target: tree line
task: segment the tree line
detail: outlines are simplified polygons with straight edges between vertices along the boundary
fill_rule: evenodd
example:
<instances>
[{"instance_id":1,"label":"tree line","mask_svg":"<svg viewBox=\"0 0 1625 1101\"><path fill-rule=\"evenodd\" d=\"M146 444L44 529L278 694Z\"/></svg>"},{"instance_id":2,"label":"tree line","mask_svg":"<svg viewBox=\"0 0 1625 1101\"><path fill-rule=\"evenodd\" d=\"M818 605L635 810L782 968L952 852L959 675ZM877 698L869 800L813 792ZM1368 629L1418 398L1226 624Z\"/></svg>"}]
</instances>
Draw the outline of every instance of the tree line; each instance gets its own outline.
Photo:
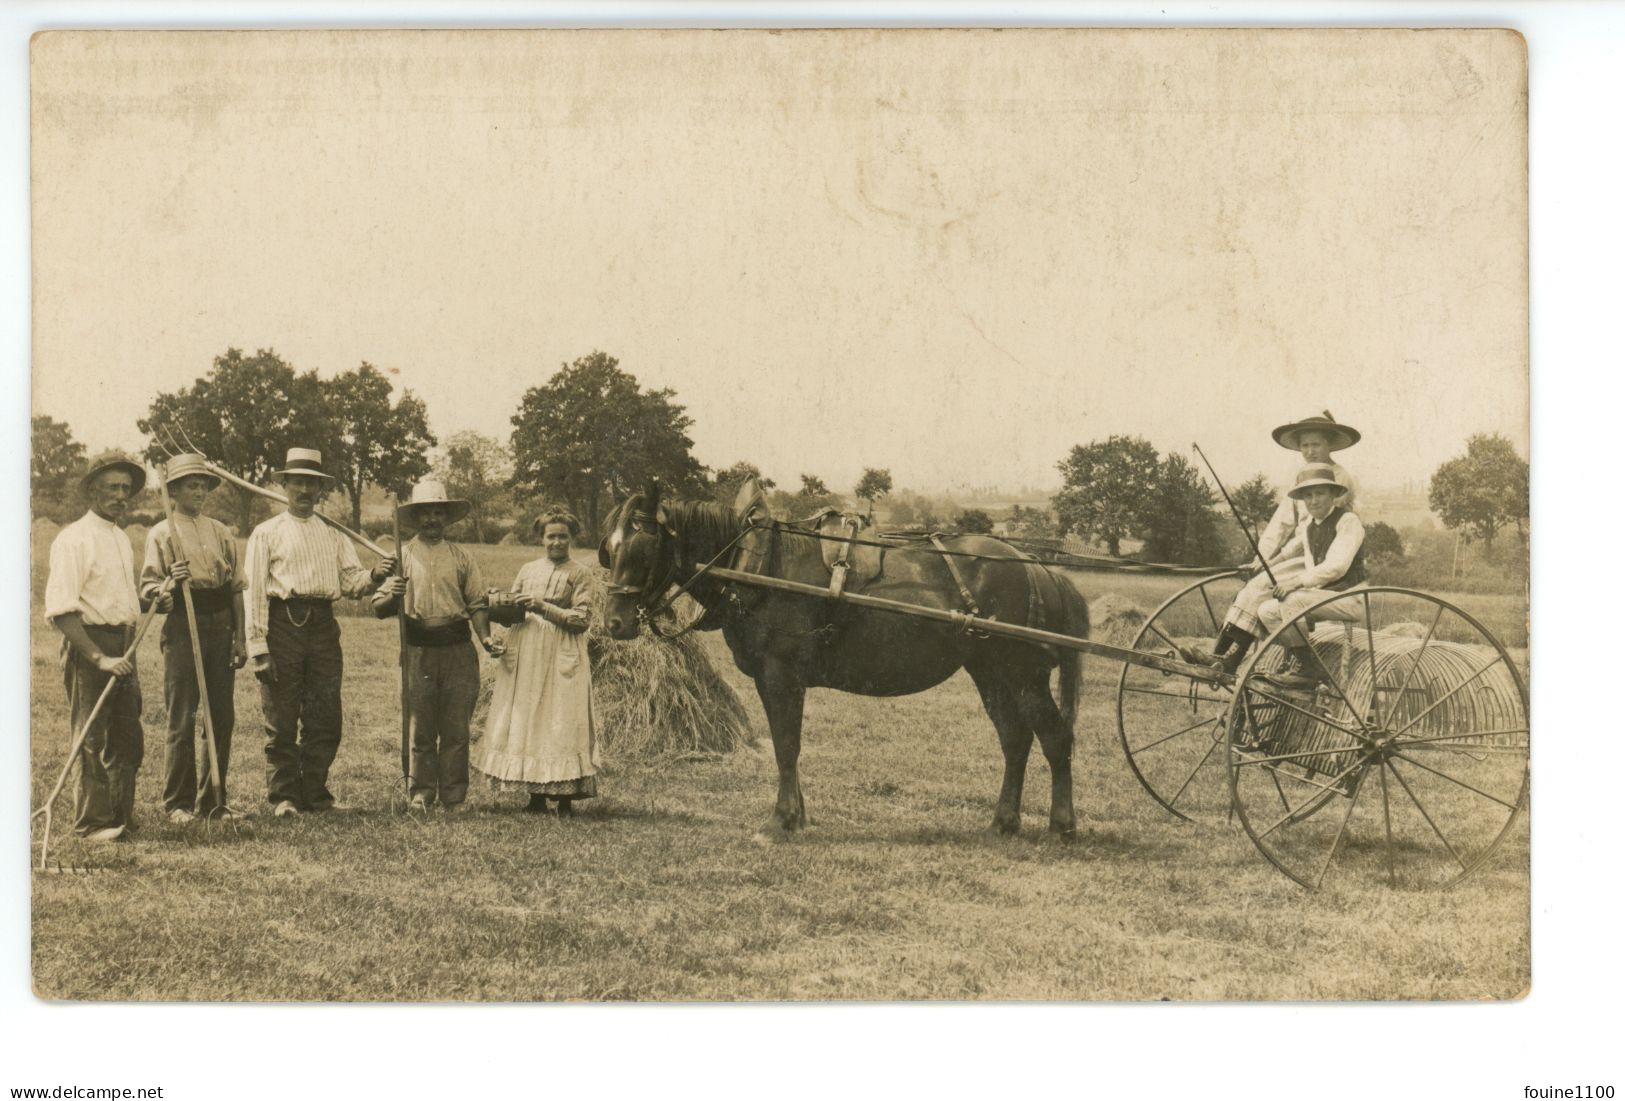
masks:
<instances>
[{"instance_id":1,"label":"tree line","mask_svg":"<svg viewBox=\"0 0 1625 1101\"><path fill-rule=\"evenodd\" d=\"M609 354L594 350L524 392L507 442L470 430L437 439L422 400L368 362L327 379L297 370L269 348L248 355L231 347L188 387L156 394L136 427L151 441L143 457L161 464L170 438L193 443L224 469L254 484L264 484L292 446L316 446L347 497L351 525L362 528L362 497L372 489L403 499L415 482L433 472L471 506L470 533L477 542L493 541L508 532L511 518L546 503L563 503L582 520L585 537L596 540L609 508L655 476L676 495L732 502L747 478L759 481L775 514L797 516L852 506L872 516L884 500L888 526L991 533L997 522L988 512L895 487L889 469L866 468L847 496L808 472L793 486L780 486L747 460L713 471L692 456L692 420L672 389L646 389ZM1057 464L1063 484L1046 509L1015 504L997 523L1005 535L1054 543L1072 532L1120 556L1126 540L1136 540L1143 560L1197 564L1226 564L1242 558L1236 526L1201 473L1180 454L1162 455L1142 437L1115 435L1075 447ZM1527 540L1528 465L1500 435L1473 435L1464 454L1443 463L1429 483L1429 504L1447 526L1490 548L1497 534L1511 527L1523 545ZM86 452L67 425L46 416L33 417L32 477L35 514L66 519L75 507L74 486ZM1268 479L1260 473L1231 491L1236 510L1255 532L1266 523L1279 499ZM250 492L228 487L214 510L246 533L266 506ZM1404 547L1395 531L1378 522L1368 532L1368 556L1403 558Z\"/></svg>"}]
</instances>

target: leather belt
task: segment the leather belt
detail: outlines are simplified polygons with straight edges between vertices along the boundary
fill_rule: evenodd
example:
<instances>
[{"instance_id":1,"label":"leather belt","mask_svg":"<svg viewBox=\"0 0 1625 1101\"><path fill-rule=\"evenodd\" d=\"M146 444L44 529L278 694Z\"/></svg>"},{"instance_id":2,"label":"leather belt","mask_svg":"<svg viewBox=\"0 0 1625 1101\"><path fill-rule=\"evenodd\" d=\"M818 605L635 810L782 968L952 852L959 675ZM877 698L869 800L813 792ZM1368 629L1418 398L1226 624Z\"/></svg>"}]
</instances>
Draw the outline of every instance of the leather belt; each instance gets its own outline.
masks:
<instances>
[{"instance_id":1,"label":"leather belt","mask_svg":"<svg viewBox=\"0 0 1625 1101\"><path fill-rule=\"evenodd\" d=\"M446 617L423 619L407 616L404 620L406 642L410 645L424 648L450 646L469 641L471 637L469 620L458 617Z\"/></svg>"}]
</instances>

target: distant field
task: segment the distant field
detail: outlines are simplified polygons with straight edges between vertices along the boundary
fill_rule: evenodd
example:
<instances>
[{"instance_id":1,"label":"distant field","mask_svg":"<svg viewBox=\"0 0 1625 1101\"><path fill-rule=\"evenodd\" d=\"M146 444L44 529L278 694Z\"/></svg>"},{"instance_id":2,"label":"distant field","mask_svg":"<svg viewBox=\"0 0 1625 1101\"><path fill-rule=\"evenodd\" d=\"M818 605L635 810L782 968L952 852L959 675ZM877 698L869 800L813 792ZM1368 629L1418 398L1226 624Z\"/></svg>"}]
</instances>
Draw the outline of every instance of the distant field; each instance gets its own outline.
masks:
<instances>
[{"instance_id":1,"label":"distant field","mask_svg":"<svg viewBox=\"0 0 1625 1101\"><path fill-rule=\"evenodd\" d=\"M400 816L394 625L358 617L346 621L346 731L333 782L354 813L282 823L265 818L256 684L241 675L234 801L257 813L245 831L170 827L158 819L162 716L156 635L142 647L149 760L140 777L143 840L96 853L59 840L64 858L102 863L96 876L36 876L33 899L33 980L41 996L72 999L465 1000L832 998L1317 999L1516 997L1529 983L1528 847L1524 824L1488 867L1457 889L1439 892L1337 880L1311 895L1270 869L1234 824L1179 824L1146 797L1121 759L1114 728L1116 664L1089 662L1076 763L1081 835L1069 845L1042 834L1049 784L1039 753L1030 765L1024 834L1012 839L987 834L1002 762L973 687L963 674L921 696L878 701L818 690L809 694L802 765L812 829L785 842L764 837L775 776L759 708L716 635L705 641L764 735L761 750L666 767L623 765L602 777L602 795L573 823L518 814L518 799L475 788L470 816L421 820ZM56 778L67 738L54 632L40 624L36 599L33 669L33 800ZM1151 609L1179 580L1084 573L1079 586L1096 599L1111 594ZM478 547L490 585L504 586L536 547ZM1522 622L1522 610L1478 596L1463 604L1502 624Z\"/></svg>"}]
</instances>

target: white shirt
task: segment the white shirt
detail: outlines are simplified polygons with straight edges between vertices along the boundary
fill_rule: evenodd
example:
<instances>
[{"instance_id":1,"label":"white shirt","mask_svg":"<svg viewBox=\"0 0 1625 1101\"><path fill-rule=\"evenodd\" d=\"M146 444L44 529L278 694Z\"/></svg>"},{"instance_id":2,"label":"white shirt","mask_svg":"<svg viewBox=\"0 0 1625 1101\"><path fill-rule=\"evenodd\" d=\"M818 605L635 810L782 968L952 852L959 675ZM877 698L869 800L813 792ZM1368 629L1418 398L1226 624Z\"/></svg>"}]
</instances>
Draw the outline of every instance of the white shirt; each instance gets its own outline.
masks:
<instances>
[{"instance_id":1,"label":"white shirt","mask_svg":"<svg viewBox=\"0 0 1625 1101\"><path fill-rule=\"evenodd\" d=\"M1263 560L1268 561L1282 548L1312 519L1305 504L1292 498L1289 494L1284 494L1275 512L1259 537L1258 549ZM1353 511L1355 506L1355 483L1347 471L1334 461L1323 464L1331 467L1340 483L1346 487L1346 492L1334 502L1335 506Z\"/></svg>"},{"instance_id":2,"label":"white shirt","mask_svg":"<svg viewBox=\"0 0 1625 1101\"><path fill-rule=\"evenodd\" d=\"M134 551L128 537L116 524L90 512L61 530L53 542L50 553L48 579L44 597L46 619L77 612L85 624L115 626L134 624L141 614L135 583Z\"/></svg>"},{"instance_id":3,"label":"white shirt","mask_svg":"<svg viewBox=\"0 0 1625 1101\"><path fill-rule=\"evenodd\" d=\"M250 657L268 653L269 599L298 597L333 600L341 596L360 597L372 590L370 571L362 566L351 543L314 516L303 519L285 511L257 526L247 542L244 569L247 585L247 649Z\"/></svg>"},{"instance_id":4,"label":"white shirt","mask_svg":"<svg viewBox=\"0 0 1625 1101\"><path fill-rule=\"evenodd\" d=\"M1347 573L1363 543L1364 535L1363 524L1353 512L1345 511L1336 524L1336 533L1323 561L1319 564L1313 563L1308 541L1309 523L1303 523L1286 548L1289 555L1301 555L1305 573L1299 575L1303 588L1314 589L1335 582Z\"/></svg>"}]
</instances>

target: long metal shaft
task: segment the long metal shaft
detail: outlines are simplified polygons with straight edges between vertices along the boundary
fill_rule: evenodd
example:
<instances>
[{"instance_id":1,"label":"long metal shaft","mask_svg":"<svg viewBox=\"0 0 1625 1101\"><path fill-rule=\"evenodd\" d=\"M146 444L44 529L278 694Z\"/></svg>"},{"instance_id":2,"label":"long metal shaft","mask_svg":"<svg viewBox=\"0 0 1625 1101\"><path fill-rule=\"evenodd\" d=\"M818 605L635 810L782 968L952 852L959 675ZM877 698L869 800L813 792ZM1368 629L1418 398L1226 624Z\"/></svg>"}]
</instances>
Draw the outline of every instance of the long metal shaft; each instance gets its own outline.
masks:
<instances>
[{"instance_id":1,"label":"long metal shaft","mask_svg":"<svg viewBox=\"0 0 1625 1101\"><path fill-rule=\"evenodd\" d=\"M1250 547L1262 566L1273 587L1279 584L1259 548L1258 543L1249 526L1239 512L1213 467L1198 444L1193 443L1193 449L1203 461L1248 542Z\"/></svg>"},{"instance_id":2,"label":"long metal shaft","mask_svg":"<svg viewBox=\"0 0 1625 1101\"><path fill-rule=\"evenodd\" d=\"M1155 654L953 611L844 591L836 595L829 588L720 567L713 567L706 571L708 575L724 580L940 622L968 630L1088 653L1216 684L1227 677L1212 667L1189 664Z\"/></svg>"}]
</instances>

